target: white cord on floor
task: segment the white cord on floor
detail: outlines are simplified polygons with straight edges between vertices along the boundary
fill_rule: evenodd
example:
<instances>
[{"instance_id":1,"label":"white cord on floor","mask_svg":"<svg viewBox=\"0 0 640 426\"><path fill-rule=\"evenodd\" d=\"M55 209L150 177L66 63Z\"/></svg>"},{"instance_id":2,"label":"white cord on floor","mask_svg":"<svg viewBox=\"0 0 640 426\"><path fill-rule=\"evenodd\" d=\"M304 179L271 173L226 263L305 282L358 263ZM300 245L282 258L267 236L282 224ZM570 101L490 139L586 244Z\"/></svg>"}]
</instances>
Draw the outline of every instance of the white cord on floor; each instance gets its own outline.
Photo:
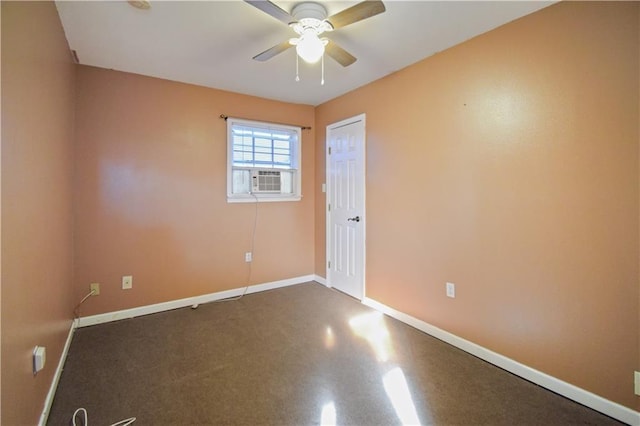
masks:
<instances>
[{"instance_id":1,"label":"white cord on floor","mask_svg":"<svg viewBox=\"0 0 640 426\"><path fill-rule=\"evenodd\" d=\"M85 408L79 408L73 413L72 424L74 426L80 426L76 422L76 418L78 413L82 413L84 418L81 417L82 421L81 426L88 426L88 416L87 412ZM127 426L133 423L136 419L135 416L127 419L119 421L109 426Z\"/></svg>"}]
</instances>

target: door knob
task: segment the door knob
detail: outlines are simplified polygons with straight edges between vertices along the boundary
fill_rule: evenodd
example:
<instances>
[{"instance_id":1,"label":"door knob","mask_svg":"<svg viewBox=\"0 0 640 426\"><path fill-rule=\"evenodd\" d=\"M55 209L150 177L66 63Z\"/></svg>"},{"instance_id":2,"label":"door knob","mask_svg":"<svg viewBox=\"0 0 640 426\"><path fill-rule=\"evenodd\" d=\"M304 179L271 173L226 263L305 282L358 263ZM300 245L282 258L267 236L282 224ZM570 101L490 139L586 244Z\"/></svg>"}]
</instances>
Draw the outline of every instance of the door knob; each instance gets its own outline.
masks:
<instances>
[{"instance_id":1,"label":"door knob","mask_svg":"<svg viewBox=\"0 0 640 426\"><path fill-rule=\"evenodd\" d=\"M353 221L358 222L360 221L360 217L358 216L355 217L346 219L349 221Z\"/></svg>"}]
</instances>

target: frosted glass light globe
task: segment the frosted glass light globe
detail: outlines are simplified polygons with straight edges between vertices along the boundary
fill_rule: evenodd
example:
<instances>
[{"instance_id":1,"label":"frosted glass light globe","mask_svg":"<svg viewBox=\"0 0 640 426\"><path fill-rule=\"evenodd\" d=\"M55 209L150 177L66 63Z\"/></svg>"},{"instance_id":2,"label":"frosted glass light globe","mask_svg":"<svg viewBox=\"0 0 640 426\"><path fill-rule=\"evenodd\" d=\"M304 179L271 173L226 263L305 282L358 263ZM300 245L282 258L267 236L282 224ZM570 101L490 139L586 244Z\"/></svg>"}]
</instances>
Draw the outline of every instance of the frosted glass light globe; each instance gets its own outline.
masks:
<instances>
[{"instance_id":1,"label":"frosted glass light globe","mask_svg":"<svg viewBox=\"0 0 640 426\"><path fill-rule=\"evenodd\" d=\"M324 52L325 43L321 40L318 37L314 32L305 32L300 38L296 46L296 52L305 62L313 64L319 61Z\"/></svg>"}]
</instances>

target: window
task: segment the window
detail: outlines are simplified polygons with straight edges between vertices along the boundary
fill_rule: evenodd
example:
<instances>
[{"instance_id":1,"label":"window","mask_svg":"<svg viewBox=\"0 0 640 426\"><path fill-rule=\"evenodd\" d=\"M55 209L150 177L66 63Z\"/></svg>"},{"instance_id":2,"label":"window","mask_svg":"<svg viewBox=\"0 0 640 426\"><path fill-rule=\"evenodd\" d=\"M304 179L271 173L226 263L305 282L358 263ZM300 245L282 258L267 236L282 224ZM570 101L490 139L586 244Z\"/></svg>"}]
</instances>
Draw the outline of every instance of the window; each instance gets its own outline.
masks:
<instances>
[{"instance_id":1,"label":"window","mask_svg":"<svg viewBox=\"0 0 640 426\"><path fill-rule=\"evenodd\" d=\"M301 131L298 127L227 118L227 202L278 201L296 201L301 199L300 185L301 181L300 156L301 152Z\"/></svg>"}]
</instances>

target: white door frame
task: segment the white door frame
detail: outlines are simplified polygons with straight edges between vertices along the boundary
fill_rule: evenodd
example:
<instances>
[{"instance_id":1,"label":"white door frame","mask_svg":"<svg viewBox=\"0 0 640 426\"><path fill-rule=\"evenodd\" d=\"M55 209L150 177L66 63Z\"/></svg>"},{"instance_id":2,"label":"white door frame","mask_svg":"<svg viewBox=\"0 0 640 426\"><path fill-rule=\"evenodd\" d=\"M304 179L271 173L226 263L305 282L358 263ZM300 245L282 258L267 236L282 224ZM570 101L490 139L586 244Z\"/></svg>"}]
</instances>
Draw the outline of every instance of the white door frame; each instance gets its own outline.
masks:
<instances>
[{"instance_id":1,"label":"white door frame","mask_svg":"<svg viewBox=\"0 0 640 426\"><path fill-rule=\"evenodd\" d=\"M331 277L329 264L331 252L332 235L332 217L329 210L329 206L331 198L331 178L330 169L331 161L329 152L330 142L330 131L359 121L363 122L362 155L362 184L363 198L362 231L363 235L361 248L359 248L362 252L362 272L361 276L362 296L362 301L366 296L366 226L367 221L366 208L366 114L363 113L326 126L325 143L325 181L326 189L325 200L326 250L325 268L326 284L329 287L333 287Z\"/></svg>"}]
</instances>

